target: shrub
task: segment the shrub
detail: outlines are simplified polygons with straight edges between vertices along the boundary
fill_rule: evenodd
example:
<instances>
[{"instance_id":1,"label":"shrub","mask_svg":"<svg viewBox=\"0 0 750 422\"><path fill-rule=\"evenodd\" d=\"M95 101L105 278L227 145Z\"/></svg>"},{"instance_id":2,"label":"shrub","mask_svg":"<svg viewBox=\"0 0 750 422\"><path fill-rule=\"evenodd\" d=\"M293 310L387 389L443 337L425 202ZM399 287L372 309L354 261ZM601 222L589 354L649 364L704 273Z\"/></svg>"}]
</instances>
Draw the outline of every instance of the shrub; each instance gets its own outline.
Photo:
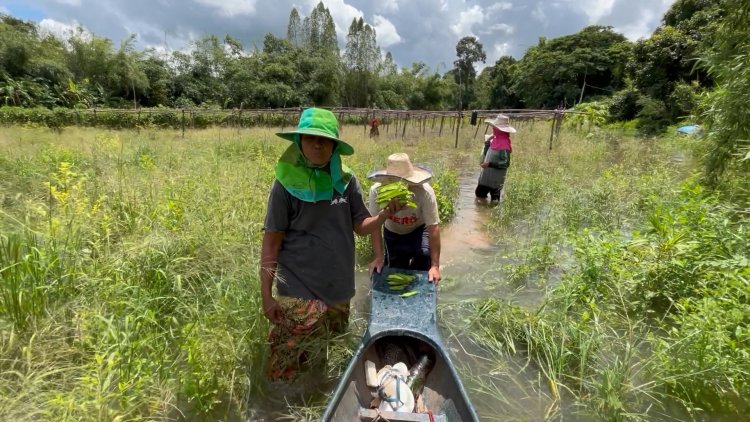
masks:
<instances>
[{"instance_id":1,"label":"shrub","mask_svg":"<svg viewBox=\"0 0 750 422\"><path fill-rule=\"evenodd\" d=\"M640 111L642 106L638 102L640 95L636 89L632 88L628 88L615 93L611 100L609 108L610 122L627 121L634 119Z\"/></svg>"}]
</instances>

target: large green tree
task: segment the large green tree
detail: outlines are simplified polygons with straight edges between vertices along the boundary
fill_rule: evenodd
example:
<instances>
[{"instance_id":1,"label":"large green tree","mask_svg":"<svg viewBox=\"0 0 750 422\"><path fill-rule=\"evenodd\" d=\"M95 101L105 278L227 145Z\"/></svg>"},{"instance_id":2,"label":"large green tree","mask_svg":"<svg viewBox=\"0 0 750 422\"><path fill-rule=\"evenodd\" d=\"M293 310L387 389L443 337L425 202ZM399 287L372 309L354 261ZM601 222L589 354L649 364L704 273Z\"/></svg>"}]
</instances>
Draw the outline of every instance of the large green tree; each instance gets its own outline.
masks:
<instances>
[{"instance_id":1,"label":"large green tree","mask_svg":"<svg viewBox=\"0 0 750 422\"><path fill-rule=\"evenodd\" d=\"M171 60L176 74L173 89L178 105L209 105L225 107L231 103L232 93L227 89L226 74L228 67L242 55L242 47L239 42L231 37L225 37L223 41L214 35L207 35L194 41L190 52L174 52Z\"/></svg>"},{"instance_id":2,"label":"large green tree","mask_svg":"<svg viewBox=\"0 0 750 422\"><path fill-rule=\"evenodd\" d=\"M65 51L63 42L51 36L41 36L33 23L0 14L0 104L7 105L29 106L38 105L51 106L63 103L56 92L61 91L71 77L65 62Z\"/></svg>"},{"instance_id":3,"label":"large green tree","mask_svg":"<svg viewBox=\"0 0 750 422\"><path fill-rule=\"evenodd\" d=\"M456 82L459 86L459 99L458 103L461 109L467 107L474 97L474 84L476 77L475 63L479 62L486 63L486 54L484 51L483 46L476 37L470 36L459 40L456 46L456 52L457 58L454 62L454 67L453 76Z\"/></svg>"},{"instance_id":4,"label":"large green tree","mask_svg":"<svg viewBox=\"0 0 750 422\"><path fill-rule=\"evenodd\" d=\"M304 45L304 33L301 19L299 14L296 8L292 8L289 18L288 22L287 33L287 39L293 46L300 47Z\"/></svg>"},{"instance_id":5,"label":"large green tree","mask_svg":"<svg viewBox=\"0 0 750 422\"><path fill-rule=\"evenodd\" d=\"M716 89L707 96L705 117L709 126L708 137L708 152L705 156L707 180L714 187L723 187L725 192L746 207L750 202L750 140L750 124L748 120L750 113L750 37L750 3L743 0L728 0L724 3L730 12L716 26L716 35L710 48L704 55L702 64L716 82Z\"/></svg>"},{"instance_id":6,"label":"large green tree","mask_svg":"<svg viewBox=\"0 0 750 422\"><path fill-rule=\"evenodd\" d=\"M624 86L625 68L630 52L630 45L624 36L613 31L611 27L590 26L575 34L548 40L540 38L538 45L529 49L516 66L515 81L512 88L527 107L535 108L574 104L589 97L605 95Z\"/></svg>"},{"instance_id":7,"label":"large green tree","mask_svg":"<svg viewBox=\"0 0 750 422\"><path fill-rule=\"evenodd\" d=\"M168 66L167 61L152 49L144 52L143 59L141 63L141 67L148 81L148 88L140 100L141 104L146 107L165 106L171 105L172 91L172 83L174 76L172 68Z\"/></svg>"},{"instance_id":8,"label":"large green tree","mask_svg":"<svg viewBox=\"0 0 750 422\"><path fill-rule=\"evenodd\" d=\"M113 61L115 74L112 81L110 96L126 99L132 99L134 108L138 107L138 98L144 96L148 90L149 86L149 80L142 67L143 57L143 53L135 49L134 44L136 35L132 35L121 42L121 46L112 59Z\"/></svg>"},{"instance_id":9,"label":"large green tree","mask_svg":"<svg viewBox=\"0 0 750 422\"><path fill-rule=\"evenodd\" d=\"M15 78L27 75L27 69L33 59L38 42L37 28L31 23L23 21L6 15L0 15L0 70L8 76Z\"/></svg>"},{"instance_id":10,"label":"large green tree","mask_svg":"<svg viewBox=\"0 0 750 422\"><path fill-rule=\"evenodd\" d=\"M716 32L713 28L725 13L724 0L678 0L673 3L663 18L663 24L650 37L636 42L633 49L633 56L627 67L631 79L636 90L639 125L646 132L657 132L672 123L695 113L695 107L700 93L713 85L712 77L701 66L696 66L698 58L713 43ZM621 98L635 98L630 92L618 93L618 104L622 104ZM629 117L627 113L622 117Z\"/></svg>"},{"instance_id":11,"label":"large green tree","mask_svg":"<svg viewBox=\"0 0 750 422\"><path fill-rule=\"evenodd\" d=\"M321 0L311 12L309 16L305 18L302 25L302 29L307 47L316 53L322 51L327 53L334 52L339 52L335 26L329 10Z\"/></svg>"},{"instance_id":12,"label":"large green tree","mask_svg":"<svg viewBox=\"0 0 750 422\"><path fill-rule=\"evenodd\" d=\"M476 88L476 102L472 104L472 108L483 109L492 109L515 108L523 106L513 90L514 73L517 60L510 56L503 56L497 60L493 66L486 67L481 73L477 79Z\"/></svg>"},{"instance_id":13,"label":"large green tree","mask_svg":"<svg viewBox=\"0 0 750 422\"><path fill-rule=\"evenodd\" d=\"M650 38L639 40L633 48L633 60L628 64L636 87L644 94L654 98L665 99L669 96L678 82L691 80L699 76L694 69L697 57L697 43L686 34L670 26L666 26L653 33Z\"/></svg>"},{"instance_id":14,"label":"large green tree","mask_svg":"<svg viewBox=\"0 0 750 422\"><path fill-rule=\"evenodd\" d=\"M347 37L347 42L343 58L343 62L346 73L345 77L344 100L345 104L356 107L368 107L371 103L372 94L377 90L377 77L380 66L380 50L377 44L375 30L361 18L352 20Z\"/></svg>"}]
</instances>

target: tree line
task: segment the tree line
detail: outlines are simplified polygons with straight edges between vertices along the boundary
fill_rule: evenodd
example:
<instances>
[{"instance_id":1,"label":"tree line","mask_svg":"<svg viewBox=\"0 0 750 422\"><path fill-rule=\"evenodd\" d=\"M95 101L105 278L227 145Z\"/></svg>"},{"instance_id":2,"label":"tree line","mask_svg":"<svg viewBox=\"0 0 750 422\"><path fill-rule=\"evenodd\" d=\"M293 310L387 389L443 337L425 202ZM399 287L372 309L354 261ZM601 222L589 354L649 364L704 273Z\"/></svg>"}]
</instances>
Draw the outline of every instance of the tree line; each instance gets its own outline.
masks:
<instances>
[{"instance_id":1,"label":"tree line","mask_svg":"<svg viewBox=\"0 0 750 422\"><path fill-rule=\"evenodd\" d=\"M661 26L649 37L632 43L608 26L590 26L574 34L551 39L542 38L519 59L503 56L477 73L476 64L487 62L482 43L473 36L458 40L453 68L441 74L420 61L399 69L389 52L383 52L376 42L376 30L359 18L351 21L344 50L340 51L332 17L322 1L303 18L295 8L290 11L286 37L266 33L261 46L249 49L233 36L207 35L193 42L189 51L136 50L134 35L117 44L79 28L64 39L42 32L35 23L0 14L0 106L37 107L162 107L265 108L304 106L308 105L433 110L571 107L582 102L604 101L612 121L638 120L644 130L655 131L695 111L699 95L715 83L697 60L716 42L713 35L723 18L725 0L677 0L664 15Z\"/></svg>"}]
</instances>

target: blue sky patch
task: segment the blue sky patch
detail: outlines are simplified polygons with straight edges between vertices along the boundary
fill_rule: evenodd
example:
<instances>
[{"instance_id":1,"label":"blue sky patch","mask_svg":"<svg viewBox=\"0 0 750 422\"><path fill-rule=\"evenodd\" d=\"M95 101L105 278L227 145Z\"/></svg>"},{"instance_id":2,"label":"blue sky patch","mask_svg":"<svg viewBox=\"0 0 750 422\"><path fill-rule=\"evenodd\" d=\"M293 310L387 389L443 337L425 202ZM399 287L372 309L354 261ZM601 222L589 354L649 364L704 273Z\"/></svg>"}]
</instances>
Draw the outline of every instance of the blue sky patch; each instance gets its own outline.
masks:
<instances>
[{"instance_id":1,"label":"blue sky patch","mask_svg":"<svg viewBox=\"0 0 750 422\"><path fill-rule=\"evenodd\" d=\"M22 1L14 1L6 2L0 2L0 10L6 8L10 15L19 19L36 21L37 22L47 17L43 11Z\"/></svg>"}]
</instances>

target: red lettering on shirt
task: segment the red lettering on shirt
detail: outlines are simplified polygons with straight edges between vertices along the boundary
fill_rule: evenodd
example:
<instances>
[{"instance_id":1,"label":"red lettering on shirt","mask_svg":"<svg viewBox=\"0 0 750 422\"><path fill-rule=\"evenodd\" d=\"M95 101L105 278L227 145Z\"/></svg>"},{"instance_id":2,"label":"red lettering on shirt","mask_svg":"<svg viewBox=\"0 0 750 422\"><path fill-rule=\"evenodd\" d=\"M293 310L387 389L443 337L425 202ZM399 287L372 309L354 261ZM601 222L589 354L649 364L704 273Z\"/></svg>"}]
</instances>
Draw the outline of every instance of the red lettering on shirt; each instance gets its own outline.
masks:
<instances>
[{"instance_id":1,"label":"red lettering on shirt","mask_svg":"<svg viewBox=\"0 0 750 422\"><path fill-rule=\"evenodd\" d=\"M407 225L416 223L417 219L417 215L413 214L412 215L400 217L396 216L390 216L389 219L395 223L398 224Z\"/></svg>"}]
</instances>

